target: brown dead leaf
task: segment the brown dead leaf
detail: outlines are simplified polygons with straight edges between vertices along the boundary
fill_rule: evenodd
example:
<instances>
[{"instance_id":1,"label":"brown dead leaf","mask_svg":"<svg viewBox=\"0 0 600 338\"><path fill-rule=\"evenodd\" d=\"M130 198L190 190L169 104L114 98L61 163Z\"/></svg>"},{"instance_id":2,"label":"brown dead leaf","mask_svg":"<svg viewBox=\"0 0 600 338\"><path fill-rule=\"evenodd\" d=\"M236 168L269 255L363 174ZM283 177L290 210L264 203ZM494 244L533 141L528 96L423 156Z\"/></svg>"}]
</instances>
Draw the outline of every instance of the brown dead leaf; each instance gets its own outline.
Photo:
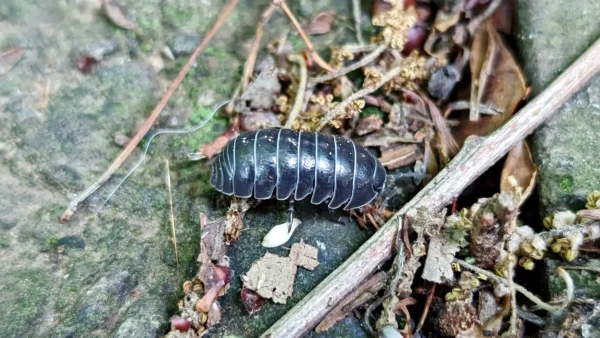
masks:
<instances>
[{"instance_id":1,"label":"brown dead leaf","mask_svg":"<svg viewBox=\"0 0 600 338\"><path fill-rule=\"evenodd\" d=\"M500 180L500 191L514 195L520 206L530 196L535 185L538 169L533 160L531 152L527 142L523 140L513 148L510 151L504 165Z\"/></svg>"},{"instance_id":2,"label":"brown dead leaf","mask_svg":"<svg viewBox=\"0 0 600 338\"><path fill-rule=\"evenodd\" d=\"M281 121L277 117L272 111L261 112L253 111L241 113L241 128L245 131L252 131L274 127L281 127Z\"/></svg>"},{"instance_id":3,"label":"brown dead leaf","mask_svg":"<svg viewBox=\"0 0 600 338\"><path fill-rule=\"evenodd\" d=\"M383 122L380 116L376 115L371 115L361 119L358 124L355 130L357 135L361 136L381 129Z\"/></svg>"},{"instance_id":4,"label":"brown dead leaf","mask_svg":"<svg viewBox=\"0 0 600 338\"><path fill-rule=\"evenodd\" d=\"M222 315L222 311L221 307L218 302L214 302L210 307L210 308L207 315L208 316L206 325L208 326L206 327L211 327L217 324L221 321Z\"/></svg>"},{"instance_id":5,"label":"brown dead leaf","mask_svg":"<svg viewBox=\"0 0 600 338\"><path fill-rule=\"evenodd\" d=\"M127 30L131 30L135 28L135 24L127 18L123 11L121 7L112 0L103 0L103 9L105 14L111 21L111 22L117 26Z\"/></svg>"},{"instance_id":6,"label":"brown dead leaf","mask_svg":"<svg viewBox=\"0 0 600 338\"><path fill-rule=\"evenodd\" d=\"M236 105L235 110L236 112L241 113L251 111L270 111L276 102L276 99L281 90L281 85L278 76L279 73L277 68L271 66L264 70L250 83L248 87L240 97L240 102Z\"/></svg>"},{"instance_id":7,"label":"brown dead leaf","mask_svg":"<svg viewBox=\"0 0 600 338\"><path fill-rule=\"evenodd\" d=\"M227 248L224 239L226 224L225 218L218 218L210 222L201 223L201 257L207 257L205 258L201 258L201 262L205 263L208 261L219 262L224 258ZM204 215L201 215L201 220L202 218Z\"/></svg>"},{"instance_id":8,"label":"brown dead leaf","mask_svg":"<svg viewBox=\"0 0 600 338\"><path fill-rule=\"evenodd\" d=\"M455 155L459 150L459 146L453 136L441 111L438 107L426 94L422 93L420 97L424 100L428 107L431 118L437 132L440 136L441 142L441 146L444 150L444 152L451 156Z\"/></svg>"},{"instance_id":9,"label":"brown dead leaf","mask_svg":"<svg viewBox=\"0 0 600 338\"><path fill-rule=\"evenodd\" d=\"M576 215L579 217L596 221L600 220L600 209L583 209L578 211L577 211Z\"/></svg>"},{"instance_id":10,"label":"brown dead leaf","mask_svg":"<svg viewBox=\"0 0 600 338\"><path fill-rule=\"evenodd\" d=\"M502 39L490 22L480 27L473 39L470 66L472 74L470 107L469 120L462 122L455 132L455 137L460 144L470 135L484 136L496 129L511 117L519 103L526 97L528 91L524 77L521 70L513 56L504 43ZM501 112L491 116L480 116L481 112L489 109Z\"/></svg>"},{"instance_id":11,"label":"brown dead leaf","mask_svg":"<svg viewBox=\"0 0 600 338\"><path fill-rule=\"evenodd\" d=\"M311 35L319 35L328 33L331 29L331 26L334 20L336 15L335 11L326 11L318 14L308 25L305 29L306 34Z\"/></svg>"},{"instance_id":12,"label":"brown dead leaf","mask_svg":"<svg viewBox=\"0 0 600 338\"><path fill-rule=\"evenodd\" d=\"M386 168L390 170L402 167L413 163L418 159L422 158L422 154L420 153L418 148L414 143L409 145L401 145L385 151L383 151L379 160Z\"/></svg>"},{"instance_id":13,"label":"brown dead leaf","mask_svg":"<svg viewBox=\"0 0 600 338\"><path fill-rule=\"evenodd\" d=\"M25 50L22 48L13 48L0 53L0 76L4 75L10 71L21 59L23 55Z\"/></svg>"},{"instance_id":14,"label":"brown dead leaf","mask_svg":"<svg viewBox=\"0 0 600 338\"><path fill-rule=\"evenodd\" d=\"M210 159L217 154L226 146L228 142L236 136L236 132L232 129L229 129L217 137L210 143L204 144L199 147L199 151L203 154L209 159Z\"/></svg>"}]
</instances>

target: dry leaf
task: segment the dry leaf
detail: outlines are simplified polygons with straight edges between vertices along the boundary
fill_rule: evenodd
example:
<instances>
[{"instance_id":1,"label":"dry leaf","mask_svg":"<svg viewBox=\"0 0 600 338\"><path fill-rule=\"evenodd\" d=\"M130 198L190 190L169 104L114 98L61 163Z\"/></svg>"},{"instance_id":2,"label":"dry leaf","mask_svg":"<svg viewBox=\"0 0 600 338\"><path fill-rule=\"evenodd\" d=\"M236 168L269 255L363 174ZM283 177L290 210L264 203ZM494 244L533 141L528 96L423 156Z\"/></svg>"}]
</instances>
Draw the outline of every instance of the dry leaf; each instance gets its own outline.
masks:
<instances>
[{"instance_id":1,"label":"dry leaf","mask_svg":"<svg viewBox=\"0 0 600 338\"><path fill-rule=\"evenodd\" d=\"M123 13L123 9L112 0L103 0L103 7L105 15L111 20L111 22L118 26L127 30L131 30L135 28L135 24L127 18L125 14Z\"/></svg>"},{"instance_id":2,"label":"dry leaf","mask_svg":"<svg viewBox=\"0 0 600 338\"><path fill-rule=\"evenodd\" d=\"M297 268L293 261L290 257L281 257L268 252L264 256L257 261L253 263L250 269L246 274L242 276L244 287L257 292L262 298L271 298L275 303L286 304L288 297L292 296L293 290L293 285Z\"/></svg>"},{"instance_id":3,"label":"dry leaf","mask_svg":"<svg viewBox=\"0 0 600 338\"><path fill-rule=\"evenodd\" d=\"M21 59L23 55L25 50L22 48L13 48L0 53L0 76L1 76L9 72Z\"/></svg>"},{"instance_id":4,"label":"dry leaf","mask_svg":"<svg viewBox=\"0 0 600 338\"><path fill-rule=\"evenodd\" d=\"M241 113L241 126L242 130L247 131L252 131L271 128L274 127L281 127L281 122L277 116L271 111L261 112L253 111L248 112Z\"/></svg>"},{"instance_id":5,"label":"dry leaf","mask_svg":"<svg viewBox=\"0 0 600 338\"><path fill-rule=\"evenodd\" d=\"M355 130L357 135L361 136L381 129L383 122L380 116L376 115L371 115L360 120Z\"/></svg>"},{"instance_id":6,"label":"dry leaf","mask_svg":"<svg viewBox=\"0 0 600 338\"><path fill-rule=\"evenodd\" d=\"M511 149L505 162L502 172L500 182L500 191L514 195L520 206L530 196L535 185L538 169L533 160L530 149L526 141L522 140L521 142Z\"/></svg>"},{"instance_id":7,"label":"dry leaf","mask_svg":"<svg viewBox=\"0 0 600 338\"><path fill-rule=\"evenodd\" d=\"M308 25L305 29L306 34L311 35L319 35L328 33L331 29L331 26L335 18L335 11L325 11L327 12L322 12L317 15Z\"/></svg>"},{"instance_id":8,"label":"dry leaf","mask_svg":"<svg viewBox=\"0 0 600 338\"><path fill-rule=\"evenodd\" d=\"M206 158L210 159L217 154L226 146L228 142L236 136L236 132L232 129L229 129L214 139L212 142L204 144L199 147L199 151L206 156Z\"/></svg>"},{"instance_id":9,"label":"dry leaf","mask_svg":"<svg viewBox=\"0 0 600 338\"><path fill-rule=\"evenodd\" d=\"M453 241L439 236L435 236L430 239L425 265L421 277L426 280L436 283L444 283L453 280L454 276L452 268L452 263L454 259L454 255L460 250L460 245Z\"/></svg>"},{"instance_id":10,"label":"dry leaf","mask_svg":"<svg viewBox=\"0 0 600 338\"><path fill-rule=\"evenodd\" d=\"M269 248L277 247L286 243L291 237L295 230L302 222L298 219L294 217L292 226L289 232L289 222L285 222L285 223L274 226L264 237L262 242L262 246Z\"/></svg>"},{"instance_id":11,"label":"dry leaf","mask_svg":"<svg viewBox=\"0 0 600 338\"><path fill-rule=\"evenodd\" d=\"M263 298L271 298L275 303L286 304L287 298L293 295L293 286L298 265L311 270L319 264L317 259L318 249L309 245L300 242L293 245L289 257L281 257L268 252L258 260L253 263L249 271L241 277L244 287L255 292Z\"/></svg>"},{"instance_id":12,"label":"dry leaf","mask_svg":"<svg viewBox=\"0 0 600 338\"><path fill-rule=\"evenodd\" d=\"M477 31L473 40L470 64L472 75L472 82L469 121L462 122L460 126L456 128L454 136L461 145L467 137L471 135L485 136L499 127L512 116L517 106L526 96L528 91L524 77L520 68L512 55L492 25L489 21ZM491 116L479 116L483 107L502 112Z\"/></svg>"},{"instance_id":13,"label":"dry leaf","mask_svg":"<svg viewBox=\"0 0 600 338\"><path fill-rule=\"evenodd\" d=\"M446 120L440 110L434 102L425 94L421 94L421 98L424 100L428 107L430 115L436 130L439 135L442 142L441 146L448 155L451 156L455 155L459 151L459 147L456 141L452 135L448 126Z\"/></svg>"},{"instance_id":14,"label":"dry leaf","mask_svg":"<svg viewBox=\"0 0 600 338\"><path fill-rule=\"evenodd\" d=\"M214 302L210 307L209 311L208 312L207 327L211 327L217 324L221 321L222 315L221 307L218 302Z\"/></svg>"},{"instance_id":15,"label":"dry leaf","mask_svg":"<svg viewBox=\"0 0 600 338\"><path fill-rule=\"evenodd\" d=\"M576 215L581 218L588 219L596 221L600 220L600 209L584 209L577 211Z\"/></svg>"},{"instance_id":16,"label":"dry leaf","mask_svg":"<svg viewBox=\"0 0 600 338\"><path fill-rule=\"evenodd\" d=\"M419 152L418 148L414 143L409 145L401 145L385 151L383 151L379 160L386 168L390 170L402 167L413 163L422 157L421 153Z\"/></svg>"},{"instance_id":17,"label":"dry leaf","mask_svg":"<svg viewBox=\"0 0 600 338\"><path fill-rule=\"evenodd\" d=\"M425 142L424 159L425 172L426 176L422 179L425 186L438 174L439 170L439 166L434 152L430 142L427 141Z\"/></svg>"},{"instance_id":18,"label":"dry leaf","mask_svg":"<svg viewBox=\"0 0 600 338\"><path fill-rule=\"evenodd\" d=\"M206 263L208 260L216 262L220 262L224 258L227 248L224 241L224 236L226 225L225 218L219 218L211 222L201 222L201 250L202 256L207 258L201 258L201 262ZM202 220L205 215L201 215Z\"/></svg>"},{"instance_id":19,"label":"dry leaf","mask_svg":"<svg viewBox=\"0 0 600 338\"><path fill-rule=\"evenodd\" d=\"M278 76L278 70L274 67L269 67L258 75L255 80L250 83L248 87L240 97L240 103L235 106L235 111L241 113L251 111L270 111L276 102L276 99L281 90L281 85Z\"/></svg>"},{"instance_id":20,"label":"dry leaf","mask_svg":"<svg viewBox=\"0 0 600 338\"><path fill-rule=\"evenodd\" d=\"M318 256L318 250L317 248L304 243L305 242L301 241L302 242L293 244L289 256L293 261L297 265L303 268L311 271L315 269L319 265Z\"/></svg>"}]
</instances>

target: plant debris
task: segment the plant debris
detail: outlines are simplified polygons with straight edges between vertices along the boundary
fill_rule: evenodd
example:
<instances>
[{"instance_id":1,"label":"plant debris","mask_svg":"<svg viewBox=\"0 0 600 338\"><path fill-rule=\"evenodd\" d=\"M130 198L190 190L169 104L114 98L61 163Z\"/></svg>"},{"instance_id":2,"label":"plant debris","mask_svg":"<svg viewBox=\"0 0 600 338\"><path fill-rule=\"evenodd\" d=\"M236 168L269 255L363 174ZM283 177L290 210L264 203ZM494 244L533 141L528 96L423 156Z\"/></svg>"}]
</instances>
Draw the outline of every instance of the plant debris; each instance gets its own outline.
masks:
<instances>
[{"instance_id":1,"label":"plant debris","mask_svg":"<svg viewBox=\"0 0 600 338\"><path fill-rule=\"evenodd\" d=\"M297 267L300 266L311 271L319 265L317 258L318 253L318 249L302 242L293 244L289 257L281 257L267 252L264 256L254 263L246 274L241 277L245 288L254 291L260 296L267 299L272 299L275 303L286 304L287 298L291 296L293 292L293 288Z\"/></svg>"},{"instance_id":2,"label":"plant debris","mask_svg":"<svg viewBox=\"0 0 600 338\"><path fill-rule=\"evenodd\" d=\"M135 24L130 20L126 16L123 11L123 8L114 2L114 0L103 0L102 5L105 14L110 21L117 26L127 30L131 30L135 29Z\"/></svg>"},{"instance_id":3,"label":"plant debris","mask_svg":"<svg viewBox=\"0 0 600 338\"><path fill-rule=\"evenodd\" d=\"M331 26L335 18L335 11L326 11L324 12L318 13L316 17L311 21L305 29L305 32L309 35L320 35L328 33L331 30Z\"/></svg>"},{"instance_id":4,"label":"plant debris","mask_svg":"<svg viewBox=\"0 0 600 338\"><path fill-rule=\"evenodd\" d=\"M13 48L5 51L0 52L0 76L4 75L10 71L21 59L24 54L25 50L22 48Z\"/></svg>"},{"instance_id":5,"label":"plant debris","mask_svg":"<svg viewBox=\"0 0 600 338\"><path fill-rule=\"evenodd\" d=\"M289 226L289 222L277 225L272 228L263 239L262 246L269 248L277 247L286 243L290 239L293 234L295 230L302 222L298 219L294 217L291 229Z\"/></svg>"}]
</instances>

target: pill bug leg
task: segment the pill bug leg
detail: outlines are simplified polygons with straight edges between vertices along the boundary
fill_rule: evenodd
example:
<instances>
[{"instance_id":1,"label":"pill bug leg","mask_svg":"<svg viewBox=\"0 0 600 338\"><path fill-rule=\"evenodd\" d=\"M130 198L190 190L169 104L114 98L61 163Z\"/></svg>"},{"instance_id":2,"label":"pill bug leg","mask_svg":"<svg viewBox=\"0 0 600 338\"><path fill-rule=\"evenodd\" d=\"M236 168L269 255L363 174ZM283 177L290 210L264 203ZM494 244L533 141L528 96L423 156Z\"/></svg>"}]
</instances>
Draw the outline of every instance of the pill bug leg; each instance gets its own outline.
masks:
<instances>
[{"instance_id":1,"label":"pill bug leg","mask_svg":"<svg viewBox=\"0 0 600 338\"><path fill-rule=\"evenodd\" d=\"M289 207L288 209L289 213L288 222L289 220L288 229L288 233L290 233L292 228L294 216L294 198L290 198L289 201Z\"/></svg>"}]
</instances>

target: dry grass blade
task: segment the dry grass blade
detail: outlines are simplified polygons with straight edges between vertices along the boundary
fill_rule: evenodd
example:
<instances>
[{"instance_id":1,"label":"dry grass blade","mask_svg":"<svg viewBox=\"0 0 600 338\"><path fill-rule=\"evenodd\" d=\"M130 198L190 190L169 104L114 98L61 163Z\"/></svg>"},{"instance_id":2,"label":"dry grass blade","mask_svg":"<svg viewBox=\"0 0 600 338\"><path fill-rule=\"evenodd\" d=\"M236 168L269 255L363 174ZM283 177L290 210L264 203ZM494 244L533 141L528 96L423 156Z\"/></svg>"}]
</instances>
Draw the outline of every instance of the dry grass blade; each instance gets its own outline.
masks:
<instances>
[{"instance_id":1,"label":"dry grass blade","mask_svg":"<svg viewBox=\"0 0 600 338\"><path fill-rule=\"evenodd\" d=\"M379 160L387 169L391 170L399 168L413 163L422 157L416 144L411 144L409 145L404 145L382 152L381 156Z\"/></svg>"},{"instance_id":2,"label":"dry grass blade","mask_svg":"<svg viewBox=\"0 0 600 338\"><path fill-rule=\"evenodd\" d=\"M165 93L141 127L125 148L102 175L90 186L71 201L68 207L63 213L60 218L60 223L65 223L69 221L76 210L79 204L92 194L101 186L116 172L129 156L150 129L160 114L170 98L182 81L189 70L195 62L197 58L206 47L223 24L226 19L236 6L239 0L231 0L220 14L215 23L204 39L196 49L187 62L182 68Z\"/></svg>"},{"instance_id":3,"label":"dry grass blade","mask_svg":"<svg viewBox=\"0 0 600 338\"><path fill-rule=\"evenodd\" d=\"M273 2L263 13L259 22L257 26L256 31L255 38L251 47L249 55L245 65L243 74L242 79L242 91L248 87L254 68L260 45L264 31L264 27L268 22L277 7Z\"/></svg>"},{"instance_id":4,"label":"dry grass blade","mask_svg":"<svg viewBox=\"0 0 600 338\"><path fill-rule=\"evenodd\" d=\"M1 76L9 72L21 59L23 55L25 50L22 48L12 48L0 54L0 76Z\"/></svg>"},{"instance_id":5,"label":"dry grass blade","mask_svg":"<svg viewBox=\"0 0 600 338\"><path fill-rule=\"evenodd\" d=\"M171 183L169 161L165 158L166 181L168 191L169 201L170 215L170 219L172 235L172 241L173 243L176 262L177 267L179 267L179 263L177 243L175 227L174 213L173 206L172 192Z\"/></svg>"},{"instance_id":6,"label":"dry grass blade","mask_svg":"<svg viewBox=\"0 0 600 338\"><path fill-rule=\"evenodd\" d=\"M305 61L302 55L295 54L288 57L289 60L298 64L300 69L300 79L299 79L297 91L294 103L292 109L289 114L288 119L285 125L285 128L291 128L294 122L300 113L303 105L305 96L307 80L307 66Z\"/></svg>"}]
</instances>

